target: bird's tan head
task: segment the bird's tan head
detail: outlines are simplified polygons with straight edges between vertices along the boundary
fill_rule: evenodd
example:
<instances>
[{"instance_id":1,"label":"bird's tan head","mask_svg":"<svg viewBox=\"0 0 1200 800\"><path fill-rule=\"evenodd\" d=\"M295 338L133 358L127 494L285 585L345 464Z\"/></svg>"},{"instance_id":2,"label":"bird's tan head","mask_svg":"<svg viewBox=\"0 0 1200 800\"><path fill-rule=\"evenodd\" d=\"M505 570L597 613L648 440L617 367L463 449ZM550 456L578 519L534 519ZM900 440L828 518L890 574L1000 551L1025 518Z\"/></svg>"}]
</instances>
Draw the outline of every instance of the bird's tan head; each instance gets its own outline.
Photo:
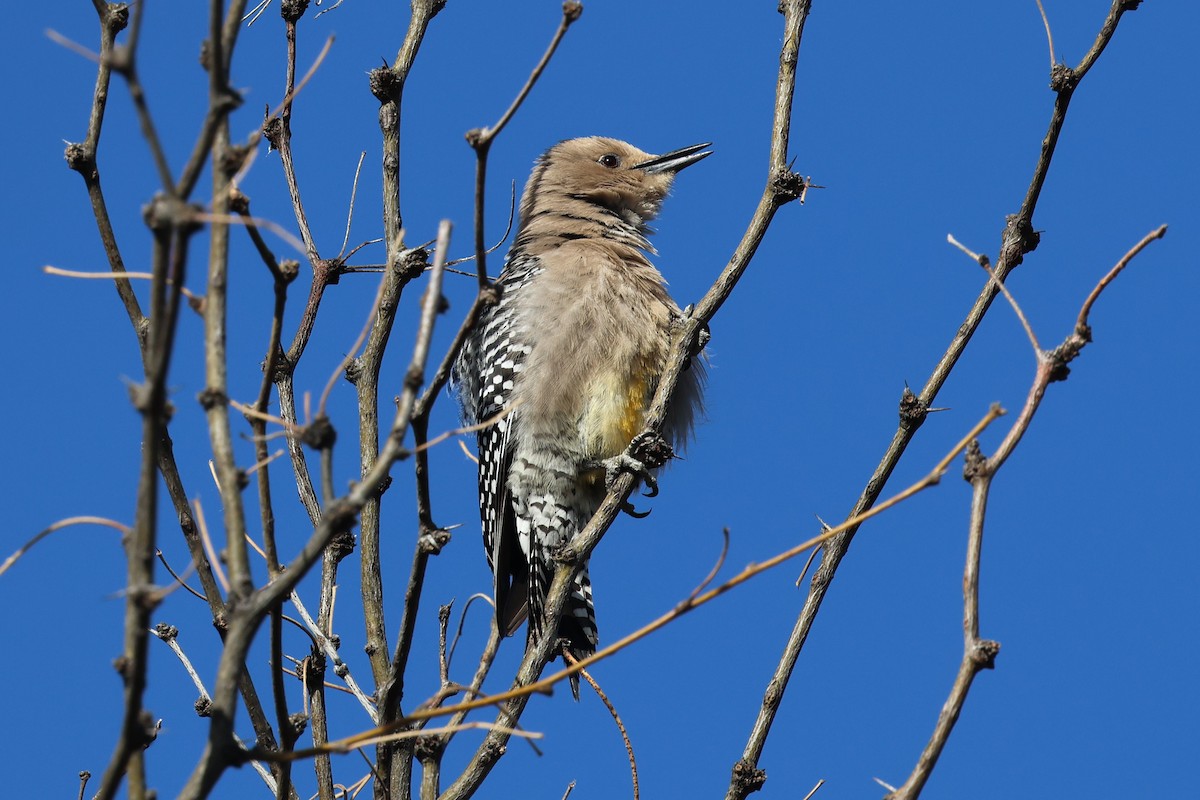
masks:
<instances>
[{"instance_id":1,"label":"bird's tan head","mask_svg":"<svg viewBox=\"0 0 1200 800\"><path fill-rule=\"evenodd\" d=\"M652 155L622 141L601 137L587 137L563 141L553 147L540 158L522 198L521 217L526 222L548 207L561 207L563 201L583 202L617 215L625 222L637 229L656 216L678 172L711 154L705 149L710 143L697 144L659 156Z\"/></svg>"}]
</instances>

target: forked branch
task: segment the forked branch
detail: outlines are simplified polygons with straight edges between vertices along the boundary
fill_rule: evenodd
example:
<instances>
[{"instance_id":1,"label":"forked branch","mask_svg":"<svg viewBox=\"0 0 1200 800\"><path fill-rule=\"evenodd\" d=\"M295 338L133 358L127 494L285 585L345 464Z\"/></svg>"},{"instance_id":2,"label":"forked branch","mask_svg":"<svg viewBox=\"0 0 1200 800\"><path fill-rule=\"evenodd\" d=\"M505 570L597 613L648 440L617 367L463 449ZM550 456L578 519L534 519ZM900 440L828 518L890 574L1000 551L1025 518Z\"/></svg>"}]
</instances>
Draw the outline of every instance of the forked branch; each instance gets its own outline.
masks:
<instances>
[{"instance_id":1,"label":"forked branch","mask_svg":"<svg viewBox=\"0 0 1200 800\"><path fill-rule=\"evenodd\" d=\"M1151 232L1125 254L1099 282L1086 299L1080 311L1075 330L1057 347L1050 351L1039 352L1039 363L1022 411L1015 420L994 455L986 458L974 440L967 452L963 476L972 484L972 499L969 518L967 558L963 576L964 610L963 614L964 652L948 698L942 708L930 739L905 783L887 795L887 800L915 800L920 794L946 745L963 708L974 679L983 669L992 669L1000 647L998 642L981 638L979 630L979 586L983 532L992 480L1028 429L1050 383L1065 379L1068 365L1092 339L1087 321L1091 307L1100 294L1137 254L1152 241L1165 235L1166 229L1164 225Z\"/></svg>"}]
</instances>

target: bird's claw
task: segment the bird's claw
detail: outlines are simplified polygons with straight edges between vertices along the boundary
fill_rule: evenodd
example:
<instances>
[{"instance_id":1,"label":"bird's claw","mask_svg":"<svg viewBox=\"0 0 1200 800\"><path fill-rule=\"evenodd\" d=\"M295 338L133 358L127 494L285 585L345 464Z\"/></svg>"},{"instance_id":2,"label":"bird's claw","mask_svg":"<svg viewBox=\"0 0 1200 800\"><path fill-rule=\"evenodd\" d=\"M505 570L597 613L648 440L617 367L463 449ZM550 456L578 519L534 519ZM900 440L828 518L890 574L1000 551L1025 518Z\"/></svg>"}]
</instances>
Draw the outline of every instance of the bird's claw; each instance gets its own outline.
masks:
<instances>
[{"instance_id":1,"label":"bird's claw","mask_svg":"<svg viewBox=\"0 0 1200 800\"><path fill-rule=\"evenodd\" d=\"M640 460L626 453L622 453L601 462L605 471L605 479L606 487L611 490L622 473L628 472L634 475L646 484L651 491L644 496L653 497L657 495L657 481L645 464Z\"/></svg>"},{"instance_id":2,"label":"bird's claw","mask_svg":"<svg viewBox=\"0 0 1200 800\"><path fill-rule=\"evenodd\" d=\"M624 513L636 519L644 519L650 515L651 511L649 510L642 512L637 511L633 504L627 501L623 501L620 506L620 510Z\"/></svg>"}]
</instances>

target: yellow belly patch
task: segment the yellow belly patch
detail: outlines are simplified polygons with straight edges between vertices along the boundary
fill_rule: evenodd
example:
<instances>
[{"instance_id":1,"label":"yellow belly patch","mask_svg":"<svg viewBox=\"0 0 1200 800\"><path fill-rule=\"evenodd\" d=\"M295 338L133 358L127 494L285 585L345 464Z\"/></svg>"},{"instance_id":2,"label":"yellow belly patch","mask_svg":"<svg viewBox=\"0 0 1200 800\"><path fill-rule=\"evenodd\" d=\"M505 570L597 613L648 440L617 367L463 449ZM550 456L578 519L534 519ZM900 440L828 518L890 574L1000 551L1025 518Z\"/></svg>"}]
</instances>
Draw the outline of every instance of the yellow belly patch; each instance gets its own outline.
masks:
<instances>
[{"instance_id":1,"label":"yellow belly patch","mask_svg":"<svg viewBox=\"0 0 1200 800\"><path fill-rule=\"evenodd\" d=\"M636 369L632 374L599 376L588 389L589 400L585 411L582 428L586 450L596 459L608 458L623 452L632 440L643 428L648 397L649 383L645 369Z\"/></svg>"},{"instance_id":2,"label":"yellow belly patch","mask_svg":"<svg viewBox=\"0 0 1200 800\"><path fill-rule=\"evenodd\" d=\"M647 383L643 376L628 383L626 388L624 409L617 427L620 440L619 446L621 450L625 449L630 441L642 430L644 424L647 387Z\"/></svg>"}]
</instances>

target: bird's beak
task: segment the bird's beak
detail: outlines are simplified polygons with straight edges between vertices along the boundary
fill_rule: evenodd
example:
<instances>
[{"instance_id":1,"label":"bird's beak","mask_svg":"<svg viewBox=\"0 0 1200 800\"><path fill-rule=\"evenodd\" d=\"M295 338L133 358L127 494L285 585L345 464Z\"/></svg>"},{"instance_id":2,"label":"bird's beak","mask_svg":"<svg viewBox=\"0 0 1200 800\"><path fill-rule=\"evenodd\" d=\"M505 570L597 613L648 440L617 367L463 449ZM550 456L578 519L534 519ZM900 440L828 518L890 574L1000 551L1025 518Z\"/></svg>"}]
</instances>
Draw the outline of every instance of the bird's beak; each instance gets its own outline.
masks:
<instances>
[{"instance_id":1,"label":"bird's beak","mask_svg":"<svg viewBox=\"0 0 1200 800\"><path fill-rule=\"evenodd\" d=\"M712 151L704 150L712 144L708 142L690 146L657 156L634 166L633 168L642 170L649 174L664 173L675 173L711 155Z\"/></svg>"}]
</instances>

